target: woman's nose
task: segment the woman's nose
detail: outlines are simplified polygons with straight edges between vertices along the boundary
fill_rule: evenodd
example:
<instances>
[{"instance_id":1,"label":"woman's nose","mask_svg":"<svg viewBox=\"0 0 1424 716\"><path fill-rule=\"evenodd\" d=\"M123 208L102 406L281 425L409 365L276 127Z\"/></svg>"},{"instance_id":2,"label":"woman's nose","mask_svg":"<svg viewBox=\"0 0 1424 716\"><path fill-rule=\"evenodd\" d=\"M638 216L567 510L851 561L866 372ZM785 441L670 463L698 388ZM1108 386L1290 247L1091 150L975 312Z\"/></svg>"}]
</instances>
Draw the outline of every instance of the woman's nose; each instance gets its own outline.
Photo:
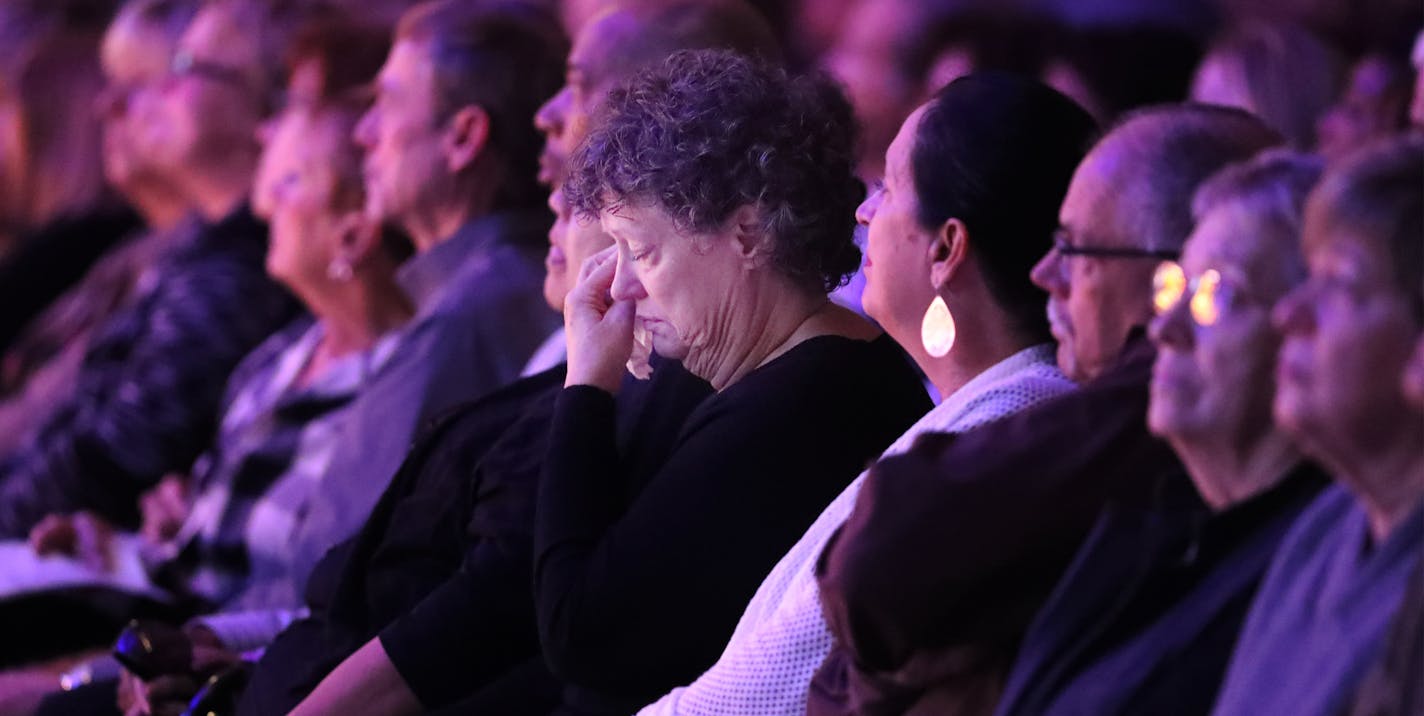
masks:
<instances>
[{"instance_id":1,"label":"woman's nose","mask_svg":"<svg viewBox=\"0 0 1424 716\"><path fill-rule=\"evenodd\" d=\"M620 257L616 266L613 280L610 290L611 297L615 300L641 300L647 296L646 291L637 276L635 271Z\"/></svg>"},{"instance_id":2,"label":"woman's nose","mask_svg":"<svg viewBox=\"0 0 1424 716\"><path fill-rule=\"evenodd\" d=\"M855 214L855 218L860 225L867 226L872 220L878 207L880 200L880 192L877 190L873 190L857 208Z\"/></svg>"}]
</instances>

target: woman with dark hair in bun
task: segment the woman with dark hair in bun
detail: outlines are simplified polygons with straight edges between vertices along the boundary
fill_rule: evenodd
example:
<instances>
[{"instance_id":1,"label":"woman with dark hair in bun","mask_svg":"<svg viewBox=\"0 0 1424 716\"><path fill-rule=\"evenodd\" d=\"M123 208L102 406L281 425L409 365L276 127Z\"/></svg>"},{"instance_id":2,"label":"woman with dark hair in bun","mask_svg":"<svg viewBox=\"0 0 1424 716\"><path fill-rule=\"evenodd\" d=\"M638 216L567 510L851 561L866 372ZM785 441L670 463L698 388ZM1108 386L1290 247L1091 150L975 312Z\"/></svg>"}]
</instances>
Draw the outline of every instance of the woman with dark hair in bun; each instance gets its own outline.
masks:
<instances>
[{"instance_id":1,"label":"woman with dark hair in bun","mask_svg":"<svg viewBox=\"0 0 1424 716\"><path fill-rule=\"evenodd\" d=\"M797 78L726 51L682 52L609 95L597 124L574 158L564 192L578 215L599 220L616 245L590 259L564 306L570 353L565 388L558 399L538 507L535 572L536 606L544 658L565 687L565 713L629 713L670 687L693 678L715 660L761 577L864 465L931 406L919 381L892 339L864 319L828 301L827 294L858 268L860 256L851 237L861 188L852 173L854 136L850 107L838 90L822 80ZM629 474L618 465L615 397L626 365L648 350L677 361L718 391L692 413L662 465L647 474Z\"/></svg>"}]
</instances>

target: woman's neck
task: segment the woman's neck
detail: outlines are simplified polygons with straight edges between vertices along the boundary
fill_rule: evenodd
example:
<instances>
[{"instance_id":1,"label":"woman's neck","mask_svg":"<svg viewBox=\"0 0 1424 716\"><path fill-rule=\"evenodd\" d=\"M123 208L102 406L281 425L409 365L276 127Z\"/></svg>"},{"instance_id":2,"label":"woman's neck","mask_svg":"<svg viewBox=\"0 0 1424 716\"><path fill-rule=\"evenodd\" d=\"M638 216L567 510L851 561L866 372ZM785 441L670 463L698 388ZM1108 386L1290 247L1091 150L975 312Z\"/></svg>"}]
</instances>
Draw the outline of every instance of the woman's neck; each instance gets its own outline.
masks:
<instances>
[{"instance_id":1,"label":"woman's neck","mask_svg":"<svg viewBox=\"0 0 1424 716\"><path fill-rule=\"evenodd\" d=\"M1279 484L1293 467L1301 462L1301 455L1291 439L1280 431L1273 428L1245 443L1232 436L1216 436L1200 439L1183 439L1169 438L1169 442L1193 478L1205 501L1215 510L1220 511L1245 502Z\"/></svg>"},{"instance_id":2,"label":"woman's neck","mask_svg":"<svg viewBox=\"0 0 1424 716\"><path fill-rule=\"evenodd\" d=\"M384 335L404 325L414 314L414 308L409 299L393 280L374 282L354 280L348 282L330 285L322 298L314 298L308 302L314 314L324 327L322 351L326 358L334 359L369 349Z\"/></svg>"},{"instance_id":3,"label":"woman's neck","mask_svg":"<svg viewBox=\"0 0 1424 716\"><path fill-rule=\"evenodd\" d=\"M955 323L956 340L948 354L940 358L931 357L924 349L920 333L920 317L916 316L908 325L898 330L897 341L904 346L932 383L942 398L947 398L983 372L1037 343L1033 338L1027 338L1014 328L1014 318L983 292L984 298L975 301L969 290L961 288L954 300L952 313Z\"/></svg>"},{"instance_id":4,"label":"woman's neck","mask_svg":"<svg viewBox=\"0 0 1424 716\"><path fill-rule=\"evenodd\" d=\"M708 381L715 390L721 391L757 368L784 354L806 340L821 335L840 335L863 340L873 339L879 332L873 325L845 309L835 305L824 295L816 296L795 288L762 286L760 291L752 291L748 301L726 301L716 317L706 345L691 348L684 363L690 372Z\"/></svg>"}]
</instances>

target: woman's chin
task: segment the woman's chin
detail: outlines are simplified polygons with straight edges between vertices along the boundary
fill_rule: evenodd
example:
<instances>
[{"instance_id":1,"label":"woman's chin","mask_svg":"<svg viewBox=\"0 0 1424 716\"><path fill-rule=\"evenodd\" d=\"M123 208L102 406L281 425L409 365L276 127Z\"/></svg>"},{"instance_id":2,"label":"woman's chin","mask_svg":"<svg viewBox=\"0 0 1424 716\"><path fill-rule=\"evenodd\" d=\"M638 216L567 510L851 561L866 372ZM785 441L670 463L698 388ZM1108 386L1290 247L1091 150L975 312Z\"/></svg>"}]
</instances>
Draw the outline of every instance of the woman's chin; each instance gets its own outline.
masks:
<instances>
[{"instance_id":1,"label":"woman's chin","mask_svg":"<svg viewBox=\"0 0 1424 716\"><path fill-rule=\"evenodd\" d=\"M685 360L688 354L688 347L684 343L664 336L655 332L651 334L652 349L657 355L663 358L679 361Z\"/></svg>"}]
</instances>

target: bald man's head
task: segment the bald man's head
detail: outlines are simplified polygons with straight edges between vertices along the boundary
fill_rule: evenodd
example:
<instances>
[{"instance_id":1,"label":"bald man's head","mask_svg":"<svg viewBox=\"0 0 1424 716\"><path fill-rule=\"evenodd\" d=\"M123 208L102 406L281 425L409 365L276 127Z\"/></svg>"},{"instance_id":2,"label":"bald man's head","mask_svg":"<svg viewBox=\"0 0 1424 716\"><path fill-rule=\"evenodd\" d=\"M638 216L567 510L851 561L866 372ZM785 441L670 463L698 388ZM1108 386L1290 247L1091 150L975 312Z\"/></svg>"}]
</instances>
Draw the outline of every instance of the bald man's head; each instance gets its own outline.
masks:
<instances>
[{"instance_id":1,"label":"bald man's head","mask_svg":"<svg viewBox=\"0 0 1424 716\"><path fill-rule=\"evenodd\" d=\"M1279 135L1254 116L1239 110L1203 105L1179 105L1146 109L1128 116L1093 148L1074 174L1059 214L1060 232L1055 246L1033 270L1032 280L1049 294L1048 314L1052 330L1059 343L1059 364L1066 374L1078 381L1094 378L1115 362L1133 328L1146 325L1151 316L1151 276L1158 262L1179 252L1192 227L1191 201L1198 184L1226 165L1242 161L1282 141Z\"/></svg>"},{"instance_id":2,"label":"bald man's head","mask_svg":"<svg viewBox=\"0 0 1424 716\"><path fill-rule=\"evenodd\" d=\"M535 123L547 138L540 162L540 180L551 186L562 178L564 162L587 133L587 121L610 88L644 68L661 62L675 51L691 49L726 49L779 62L782 53L765 18L744 0L631 0L597 15L580 30L570 53L565 86L539 110Z\"/></svg>"}]
</instances>

